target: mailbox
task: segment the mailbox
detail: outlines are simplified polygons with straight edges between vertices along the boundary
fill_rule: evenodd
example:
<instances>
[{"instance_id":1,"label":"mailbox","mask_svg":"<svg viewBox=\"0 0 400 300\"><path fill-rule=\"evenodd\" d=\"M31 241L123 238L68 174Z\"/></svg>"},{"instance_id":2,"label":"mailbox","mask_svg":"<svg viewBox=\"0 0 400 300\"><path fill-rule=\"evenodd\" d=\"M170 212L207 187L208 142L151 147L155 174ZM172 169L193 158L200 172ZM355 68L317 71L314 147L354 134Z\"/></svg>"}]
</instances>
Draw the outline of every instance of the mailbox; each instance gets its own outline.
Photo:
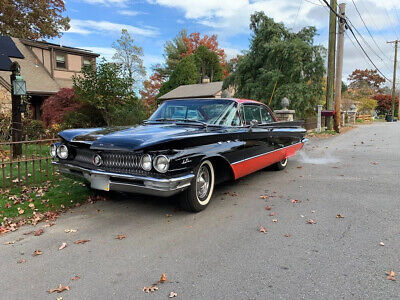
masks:
<instances>
[{"instance_id":1,"label":"mailbox","mask_svg":"<svg viewBox=\"0 0 400 300\"><path fill-rule=\"evenodd\" d=\"M335 111L333 110L322 110L321 112L321 116L325 116L325 117L329 116L333 116L335 115Z\"/></svg>"}]
</instances>

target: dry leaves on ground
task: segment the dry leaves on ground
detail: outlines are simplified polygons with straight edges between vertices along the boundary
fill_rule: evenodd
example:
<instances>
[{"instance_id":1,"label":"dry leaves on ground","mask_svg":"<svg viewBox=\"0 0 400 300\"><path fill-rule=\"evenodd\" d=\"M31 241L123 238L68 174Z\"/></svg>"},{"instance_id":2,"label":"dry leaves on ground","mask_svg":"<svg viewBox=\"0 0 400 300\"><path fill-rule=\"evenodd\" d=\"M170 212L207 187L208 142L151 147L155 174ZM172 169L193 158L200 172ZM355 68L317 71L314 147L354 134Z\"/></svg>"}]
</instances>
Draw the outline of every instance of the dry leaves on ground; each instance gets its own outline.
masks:
<instances>
[{"instance_id":1,"label":"dry leaves on ground","mask_svg":"<svg viewBox=\"0 0 400 300\"><path fill-rule=\"evenodd\" d=\"M176 293L171 291L169 295L169 298L177 297L179 295Z\"/></svg>"},{"instance_id":2,"label":"dry leaves on ground","mask_svg":"<svg viewBox=\"0 0 400 300\"><path fill-rule=\"evenodd\" d=\"M301 203L301 200L292 199L291 202L292 203Z\"/></svg>"},{"instance_id":3,"label":"dry leaves on ground","mask_svg":"<svg viewBox=\"0 0 400 300\"><path fill-rule=\"evenodd\" d=\"M386 273L388 281L389 280L396 281L395 277L396 275L397 274L393 271L391 270Z\"/></svg>"},{"instance_id":4,"label":"dry leaves on ground","mask_svg":"<svg viewBox=\"0 0 400 300\"><path fill-rule=\"evenodd\" d=\"M76 233L77 231L77 229L65 229L64 232L67 233Z\"/></svg>"},{"instance_id":5,"label":"dry leaves on ground","mask_svg":"<svg viewBox=\"0 0 400 300\"><path fill-rule=\"evenodd\" d=\"M273 219L272 222L277 223L279 221L277 219Z\"/></svg>"},{"instance_id":6,"label":"dry leaves on ground","mask_svg":"<svg viewBox=\"0 0 400 300\"><path fill-rule=\"evenodd\" d=\"M75 276L71 278L71 280L76 281L80 279L80 277L79 276Z\"/></svg>"},{"instance_id":7,"label":"dry leaves on ground","mask_svg":"<svg viewBox=\"0 0 400 300\"><path fill-rule=\"evenodd\" d=\"M122 240L122 239L126 238L126 235L117 235L116 239Z\"/></svg>"},{"instance_id":8,"label":"dry leaves on ground","mask_svg":"<svg viewBox=\"0 0 400 300\"><path fill-rule=\"evenodd\" d=\"M343 218L345 217L340 214L338 214L337 213L336 218Z\"/></svg>"},{"instance_id":9,"label":"dry leaves on ground","mask_svg":"<svg viewBox=\"0 0 400 300\"><path fill-rule=\"evenodd\" d=\"M75 244L84 244L88 242L90 242L90 240L86 239L82 240L79 240L75 241Z\"/></svg>"},{"instance_id":10,"label":"dry leaves on ground","mask_svg":"<svg viewBox=\"0 0 400 300\"><path fill-rule=\"evenodd\" d=\"M40 229L36 231L35 230L34 236L39 236L43 234L44 232L44 231L42 228Z\"/></svg>"},{"instance_id":11,"label":"dry leaves on ground","mask_svg":"<svg viewBox=\"0 0 400 300\"><path fill-rule=\"evenodd\" d=\"M271 211L271 206L266 206L265 209L269 211L270 209Z\"/></svg>"},{"instance_id":12,"label":"dry leaves on ground","mask_svg":"<svg viewBox=\"0 0 400 300\"><path fill-rule=\"evenodd\" d=\"M146 293L148 293L153 292L158 290L158 287L156 285L152 285L152 286L142 288L144 289L142 290Z\"/></svg>"},{"instance_id":13,"label":"dry leaves on ground","mask_svg":"<svg viewBox=\"0 0 400 300\"><path fill-rule=\"evenodd\" d=\"M161 276L159 281L157 282L161 283L165 283L163 282L167 281L167 277L165 273L164 272Z\"/></svg>"},{"instance_id":14,"label":"dry leaves on ground","mask_svg":"<svg viewBox=\"0 0 400 300\"><path fill-rule=\"evenodd\" d=\"M67 243L63 242L61 246L59 247L59 251L60 250L64 249L67 245Z\"/></svg>"},{"instance_id":15,"label":"dry leaves on ground","mask_svg":"<svg viewBox=\"0 0 400 300\"><path fill-rule=\"evenodd\" d=\"M313 219L309 219L305 222L308 224L316 224L316 223Z\"/></svg>"},{"instance_id":16,"label":"dry leaves on ground","mask_svg":"<svg viewBox=\"0 0 400 300\"><path fill-rule=\"evenodd\" d=\"M267 195L261 195L260 198L265 200L269 198L269 196Z\"/></svg>"},{"instance_id":17,"label":"dry leaves on ground","mask_svg":"<svg viewBox=\"0 0 400 300\"><path fill-rule=\"evenodd\" d=\"M286 237L290 237L291 235L287 233L288 234L283 235Z\"/></svg>"},{"instance_id":18,"label":"dry leaves on ground","mask_svg":"<svg viewBox=\"0 0 400 300\"><path fill-rule=\"evenodd\" d=\"M299 169L303 167L300 165L296 167Z\"/></svg>"},{"instance_id":19,"label":"dry leaves on ground","mask_svg":"<svg viewBox=\"0 0 400 300\"><path fill-rule=\"evenodd\" d=\"M380 242L379 244L380 246L384 246L386 245L382 242Z\"/></svg>"},{"instance_id":20,"label":"dry leaves on ground","mask_svg":"<svg viewBox=\"0 0 400 300\"><path fill-rule=\"evenodd\" d=\"M55 292L60 293L66 290L67 291L71 290L70 289L68 285L66 286L62 286L62 284L60 284L58 288L54 289L50 289L49 292L49 294L51 294Z\"/></svg>"},{"instance_id":21,"label":"dry leaves on ground","mask_svg":"<svg viewBox=\"0 0 400 300\"><path fill-rule=\"evenodd\" d=\"M259 230L261 232L265 234L267 233L267 229L262 226L261 226Z\"/></svg>"},{"instance_id":22,"label":"dry leaves on ground","mask_svg":"<svg viewBox=\"0 0 400 300\"><path fill-rule=\"evenodd\" d=\"M20 264L22 263L25 263L27 261L25 259L22 258L16 262Z\"/></svg>"},{"instance_id":23,"label":"dry leaves on ground","mask_svg":"<svg viewBox=\"0 0 400 300\"><path fill-rule=\"evenodd\" d=\"M33 256L36 256L41 255L44 253L40 250L35 250L33 254Z\"/></svg>"},{"instance_id":24,"label":"dry leaves on ground","mask_svg":"<svg viewBox=\"0 0 400 300\"><path fill-rule=\"evenodd\" d=\"M237 193L235 192L228 192L230 191L226 192L223 194L228 195L233 197L237 196Z\"/></svg>"},{"instance_id":25,"label":"dry leaves on ground","mask_svg":"<svg viewBox=\"0 0 400 300\"><path fill-rule=\"evenodd\" d=\"M268 215L271 216L275 216L275 212L272 212Z\"/></svg>"}]
</instances>

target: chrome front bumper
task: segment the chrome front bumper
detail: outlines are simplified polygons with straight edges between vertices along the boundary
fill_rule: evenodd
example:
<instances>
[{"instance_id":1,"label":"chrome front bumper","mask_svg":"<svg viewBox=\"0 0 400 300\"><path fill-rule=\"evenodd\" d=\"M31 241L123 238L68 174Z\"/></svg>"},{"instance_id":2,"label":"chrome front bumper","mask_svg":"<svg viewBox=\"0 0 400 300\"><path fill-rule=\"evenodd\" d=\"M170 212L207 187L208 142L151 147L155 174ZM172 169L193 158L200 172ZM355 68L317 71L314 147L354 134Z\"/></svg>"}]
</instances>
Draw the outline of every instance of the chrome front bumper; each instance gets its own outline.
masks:
<instances>
[{"instance_id":1,"label":"chrome front bumper","mask_svg":"<svg viewBox=\"0 0 400 300\"><path fill-rule=\"evenodd\" d=\"M123 174L94 170L93 170L70 164L60 163L56 161L51 162L58 167L60 172L61 173L83 177L84 178L91 183L91 188L109 191L116 191L137 193L157 196L168 197L183 191L191 184L194 174L188 174L183 176L166 179L142 176Z\"/></svg>"}]
</instances>

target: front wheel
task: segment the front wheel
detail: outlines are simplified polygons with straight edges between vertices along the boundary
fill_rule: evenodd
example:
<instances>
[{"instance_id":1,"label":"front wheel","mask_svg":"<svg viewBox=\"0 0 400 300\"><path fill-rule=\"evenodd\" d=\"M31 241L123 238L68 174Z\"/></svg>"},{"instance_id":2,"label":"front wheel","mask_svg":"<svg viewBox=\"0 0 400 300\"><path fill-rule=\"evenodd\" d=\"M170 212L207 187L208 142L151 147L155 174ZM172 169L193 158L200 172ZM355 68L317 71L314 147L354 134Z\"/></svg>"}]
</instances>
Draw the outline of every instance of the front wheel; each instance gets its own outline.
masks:
<instances>
[{"instance_id":1,"label":"front wheel","mask_svg":"<svg viewBox=\"0 0 400 300\"><path fill-rule=\"evenodd\" d=\"M272 166L274 168L272 169L278 170L282 170L286 168L288 160L286 157L285 159L281 161L276 163Z\"/></svg>"},{"instance_id":2,"label":"front wheel","mask_svg":"<svg viewBox=\"0 0 400 300\"><path fill-rule=\"evenodd\" d=\"M212 164L209 160L205 160L196 168L195 172L195 176L192 181L190 186L181 195L180 204L183 209L192 212L198 212L204 210L210 202L213 192L215 180L215 176L214 169Z\"/></svg>"}]
</instances>

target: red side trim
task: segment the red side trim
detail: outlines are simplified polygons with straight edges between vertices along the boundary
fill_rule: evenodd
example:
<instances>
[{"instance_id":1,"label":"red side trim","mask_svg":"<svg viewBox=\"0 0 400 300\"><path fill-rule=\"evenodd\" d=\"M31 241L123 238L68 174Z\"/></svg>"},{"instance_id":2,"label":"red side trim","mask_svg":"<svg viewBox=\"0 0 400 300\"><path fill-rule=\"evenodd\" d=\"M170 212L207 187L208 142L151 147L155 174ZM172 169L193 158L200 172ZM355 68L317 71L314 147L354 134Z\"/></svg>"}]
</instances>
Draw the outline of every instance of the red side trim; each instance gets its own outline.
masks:
<instances>
[{"instance_id":1,"label":"red side trim","mask_svg":"<svg viewBox=\"0 0 400 300\"><path fill-rule=\"evenodd\" d=\"M299 150L303 147L303 143L300 143L278 150L277 150L237 163L231 165L234 175L235 179L242 177L271 165L295 154Z\"/></svg>"}]
</instances>

